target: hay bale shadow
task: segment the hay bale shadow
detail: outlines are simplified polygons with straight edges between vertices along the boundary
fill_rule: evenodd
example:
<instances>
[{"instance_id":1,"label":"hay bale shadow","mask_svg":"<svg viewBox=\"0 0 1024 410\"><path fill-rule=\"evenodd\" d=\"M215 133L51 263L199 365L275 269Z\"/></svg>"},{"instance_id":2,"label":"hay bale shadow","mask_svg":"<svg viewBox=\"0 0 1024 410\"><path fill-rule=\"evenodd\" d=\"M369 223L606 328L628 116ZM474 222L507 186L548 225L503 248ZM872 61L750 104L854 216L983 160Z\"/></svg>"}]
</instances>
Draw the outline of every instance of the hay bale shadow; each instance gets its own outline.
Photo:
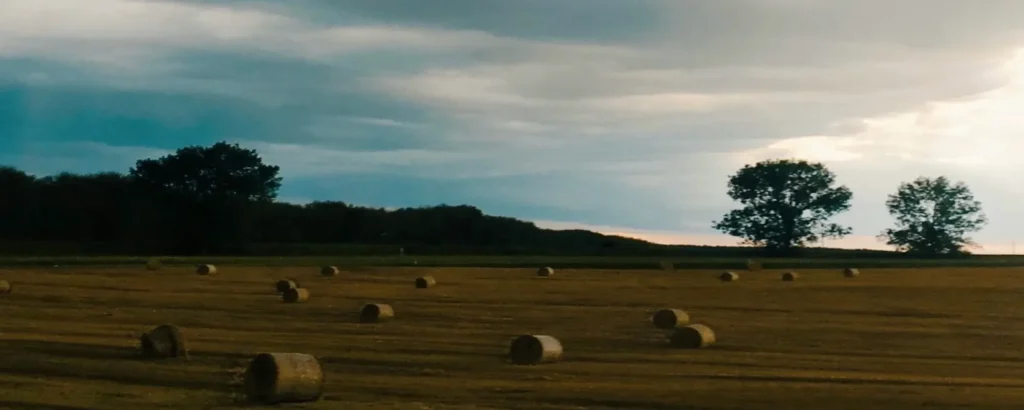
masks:
<instances>
[{"instance_id":1,"label":"hay bale shadow","mask_svg":"<svg viewBox=\"0 0 1024 410\"><path fill-rule=\"evenodd\" d=\"M11 348L14 352L31 353L36 353L44 355L78 359L128 360L137 360L142 359L136 346L114 346L96 345L81 343L32 340L22 340L4 342L4 349Z\"/></svg>"},{"instance_id":2,"label":"hay bale shadow","mask_svg":"<svg viewBox=\"0 0 1024 410\"><path fill-rule=\"evenodd\" d=\"M6 400L0 399L0 408L14 410L37 410L41 409L60 410L89 410L93 407L86 407L66 405L42 404L23 401Z\"/></svg>"}]
</instances>

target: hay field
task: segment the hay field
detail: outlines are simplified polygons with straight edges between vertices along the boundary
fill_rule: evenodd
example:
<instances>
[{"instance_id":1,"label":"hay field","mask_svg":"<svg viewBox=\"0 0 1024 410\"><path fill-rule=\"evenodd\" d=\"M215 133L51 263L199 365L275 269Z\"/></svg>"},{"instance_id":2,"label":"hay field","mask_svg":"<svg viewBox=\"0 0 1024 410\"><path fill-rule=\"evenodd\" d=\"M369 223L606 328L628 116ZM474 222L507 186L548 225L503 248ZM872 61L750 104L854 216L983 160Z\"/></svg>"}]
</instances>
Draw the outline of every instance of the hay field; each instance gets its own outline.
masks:
<instances>
[{"instance_id":1,"label":"hay field","mask_svg":"<svg viewBox=\"0 0 1024 410\"><path fill-rule=\"evenodd\" d=\"M293 406L315 409L755 409L1019 409L1024 402L1024 268L863 270L860 277L846 280L839 271L803 270L796 282L781 282L781 271L740 272L741 280L723 284L711 270L677 271L560 270L551 278L537 278L534 269L414 268L366 268L325 279L316 267L251 268L223 265L216 276L196 276L190 267L169 267L153 272L142 267L118 268L2 269L0 277L15 286L12 294L0 297L0 409L226 409L252 407L240 401L240 376L250 359L258 352L297 352L317 355L327 375L326 395L319 403ZM704 350L670 350L663 332L651 326L648 316L659 308L685 308L696 323L709 324L718 334L718 345ZM164 322L181 326L190 342L191 362L139 360L138 335ZM548 334L559 338L566 349L564 362L538 366L512 366L503 357L512 338L521 334ZM357 324L357 310L366 302L391 303L397 315L393 323ZM276 280L293 277L312 292L308 303L286 304L274 293ZM416 290L414 279L427 274L437 278L437 287Z\"/></svg>"}]
</instances>

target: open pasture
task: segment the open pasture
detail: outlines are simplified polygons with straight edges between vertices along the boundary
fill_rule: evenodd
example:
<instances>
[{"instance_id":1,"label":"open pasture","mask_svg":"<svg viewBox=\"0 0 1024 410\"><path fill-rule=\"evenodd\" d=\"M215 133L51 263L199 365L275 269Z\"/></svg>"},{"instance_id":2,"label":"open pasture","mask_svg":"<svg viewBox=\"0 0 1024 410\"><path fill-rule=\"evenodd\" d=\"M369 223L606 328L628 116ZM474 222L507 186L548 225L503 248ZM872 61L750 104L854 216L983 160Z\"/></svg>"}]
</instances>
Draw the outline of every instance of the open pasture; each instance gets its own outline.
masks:
<instances>
[{"instance_id":1,"label":"open pasture","mask_svg":"<svg viewBox=\"0 0 1024 410\"><path fill-rule=\"evenodd\" d=\"M781 281L782 270L740 271L737 282L721 282L715 270L559 270L551 277L537 277L535 268L368 268L343 270L334 277L321 276L319 267L253 267L218 265L216 275L196 275L193 267L171 266L152 272L141 266L0 269L0 280L10 281L14 291L0 297L0 409L224 409L253 407L241 398L241 376L252 357L261 352L299 352L318 357L327 381L322 401L288 408L343 409L963 409L1019 409L1024 403L1024 268L863 269L857 278L845 278L840 270L801 270L794 282ZM693 322L708 325L717 333L717 345L697 350L669 349L665 332L649 323L650 314L661 308L684 308ZM562 342L566 353L561 363L515 367L504 357L513 338L523 334L553 335ZM190 360L140 360L138 336L163 323L180 325L189 343ZM283 303L274 286L280 279L293 279L311 292L306 303ZM358 310L364 303L393 305L395 319L385 323L359 323ZM436 278L436 286L418 289L413 281L422 275Z\"/></svg>"}]
</instances>

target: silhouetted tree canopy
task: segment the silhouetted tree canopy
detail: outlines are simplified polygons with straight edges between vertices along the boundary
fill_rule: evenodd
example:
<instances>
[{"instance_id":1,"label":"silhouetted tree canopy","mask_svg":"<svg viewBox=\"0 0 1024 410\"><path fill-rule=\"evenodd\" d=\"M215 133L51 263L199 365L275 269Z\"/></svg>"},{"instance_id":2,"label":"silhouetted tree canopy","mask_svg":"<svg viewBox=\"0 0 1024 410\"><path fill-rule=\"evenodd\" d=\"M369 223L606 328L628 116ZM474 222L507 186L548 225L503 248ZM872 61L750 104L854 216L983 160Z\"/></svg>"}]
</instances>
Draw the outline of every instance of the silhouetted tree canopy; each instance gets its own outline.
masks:
<instances>
[{"instance_id":1,"label":"silhouetted tree canopy","mask_svg":"<svg viewBox=\"0 0 1024 410\"><path fill-rule=\"evenodd\" d=\"M14 237L28 238L33 232L33 219L28 217L33 213L36 202L32 200L32 192L36 182L35 178L21 171L11 167L0 166L0 222L0 229Z\"/></svg>"},{"instance_id":2,"label":"silhouetted tree canopy","mask_svg":"<svg viewBox=\"0 0 1024 410\"><path fill-rule=\"evenodd\" d=\"M141 194L151 201L150 207L157 210L162 217L157 225L162 232L174 232L165 238L172 242L174 248L187 253L218 253L242 246L253 232L250 224L252 203L269 202L275 199L282 180L278 175L279 167L265 164L256 151L224 142L219 142L208 147L190 146L179 149L173 154L156 159L140 159L129 172L130 179Z\"/></svg>"},{"instance_id":3,"label":"silhouetted tree canopy","mask_svg":"<svg viewBox=\"0 0 1024 410\"><path fill-rule=\"evenodd\" d=\"M758 249L750 248L658 245L631 238L611 236L583 230L546 230L526 221L505 217L485 215L480 209L466 205L443 205L389 210L355 205L338 201L322 201L301 205L274 201L281 183L278 167L263 163L257 152L222 142L207 147L189 146L161 158L140 160L128 173L62 174L42 177L32 176L11 167L0 167L0 253L8 255L177 255L208 254L252 255L397 255L400 247L408 254L471 254L617 256L760 256ZM863 251L821 250L832 255L864 255ZM883 252L867 252L879 256L889 255Z\"/></svg>"},{"instance_id":4,"label":"silhouetted tree canopy","mask_svg":"<svg viewBox=\"0 0 1024 410\"><path fill-rule=\"evenodd\" d=\"M908 183L901 184L895 193L889 196L886 205L890 213L896 220L896 227L885 230L881 236L900 250L915 254L946 255L962 253L965 247L973 244L967 233L979 231L988 222L981 208L981 203L975 199L966 184L962 182L954 183L942 176L933 179L922 177Z\"/></svg>"},{"instance_id":5,"label":"silhouetted tree canopy","mask_svg":"<svg viewBox=\"0 0 1024 410\"><path fill-rule=\"evenodd\" d=\"M136 166L129 171L130 177L142 188L165 197L172 197L198 202L221 200L268 201L275 199L282 180L278 175L279 167L265 164L255 150L242 148L238 145L219 142L209 147L191 146L178 149L174 154L155 159L145 159L137 161Z\"/></svg>"},{"instance_id":6,"label":"silhouetted tree canopy","mask_svg":"<svg viewBox=\"0 0 1024 410\"><path fill-rule=\"evenodd\" d=\"M835 175L822 164L798 160L766 160L753 165L746 165L730 178L728 185L728 195L744 206L726 214L721 221L714 222L714 228L733 236L743 238L745 243L765 247L773 253L782 254L790 253L792 249L826 237L839 238L850 233L852 229L827 221L832 217L850 208L851 192L846 186L836 186Z\"/></svg>"}]
</instances>

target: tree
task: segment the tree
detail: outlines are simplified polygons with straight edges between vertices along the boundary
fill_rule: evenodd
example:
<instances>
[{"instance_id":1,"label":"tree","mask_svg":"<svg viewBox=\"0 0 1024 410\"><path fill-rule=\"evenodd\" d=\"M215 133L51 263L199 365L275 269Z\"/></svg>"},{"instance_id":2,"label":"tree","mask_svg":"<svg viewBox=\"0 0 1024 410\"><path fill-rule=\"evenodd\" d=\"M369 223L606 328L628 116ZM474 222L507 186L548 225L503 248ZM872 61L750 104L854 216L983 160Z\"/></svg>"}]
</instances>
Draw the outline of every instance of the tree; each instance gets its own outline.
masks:
<instances>
[{"instance_id":1,"label":"tree","mask_svg":"<svg viewBox=\"0 0 1024 410\"><path fill-rule=\"evenodd\" d=\"M153 192L159 192L166 195L202 202L216 200L273 201L281 184L281 179L278 175L280 168L276 166L266 165L256 151L224 142L219 142L209 147L191 146L178 149L176 153L156 159L145 159L137 161L136 166L130 170L130 176L141 186Z\"/></svg>"},{"instance_id":2,"label":"tree","mask_svg":"<svg viewBox=\"0 0 1024 410\"><path fill-rule=\"evenodd\" d=\"M39 201L36 205L40 218L36 225L38 232L50 237L62 237L69 241L96 242L112 242L124 237L130 225L123 222L133 211L129 181L124 174L113 173L77 174L63 172L56 175L44 177L37 181L37 193Z\"/></svg>"},{"instance_id":3,"label":"tree","mask_svg":"<svg viewBox=\"0 0 1024 410\"><path fill-rule=\"evenodd\" d=\"M225 142L219 142L209 147L193 146L181 148L173 154L156 159L140 159L128 174L136 187L162 209L163 230L177 242L177 250L186 253L221 252L250 239L253 202L268 203L274 200L280 187L279 167L265 164L256 151Z\"/></svg>"},{"instance_id":4,"label":"tree","mask_svg":"<svg viewBox=\"0 0 1024 410\"><path fill-rule=\"evenodd\" d=\"M0 166L0 238L25 238L28 234L34 220L32 213L33 190L36 178L24 172L8 166Z\"/></svg>"},{"instance_id":5,"label":"tree","mask_svg":"<svg viewBox=\"0 0 1024 410\"><path fill-rule=\"evenodd\" d=\"M795 248L823 238L840 238L851 233L851 228L828 222L831 217L849 209L852 193L846 186L836 186L835 175L822 164L798 160L766 160L753 165L746 165L730 178L728 185L728 195L744 206L726 214L721 221L714 222L714 228L730 235L743 238L745 244L767 247L770 252L781 254L789 253Z\"/></svg>"},{"instance_id":6,"label":"tree","mask_svg":"<svg viewBox=\"0 0 1024 410\"><path fill-rule=\"evenodd\" d=\"M889 196L886 203L889 212L896 220L896 227L885 230L880 236L901 251L934 255L947 255L963 253L963 247L974 244L967 234L981 229L987 222L987 218L982 212L981 203L975 199L967 186L962 182L953 183L945 177L941 176L933 179L922 177L911 182L901 184L895 193Z\"/></svg>"}]
</instances>

